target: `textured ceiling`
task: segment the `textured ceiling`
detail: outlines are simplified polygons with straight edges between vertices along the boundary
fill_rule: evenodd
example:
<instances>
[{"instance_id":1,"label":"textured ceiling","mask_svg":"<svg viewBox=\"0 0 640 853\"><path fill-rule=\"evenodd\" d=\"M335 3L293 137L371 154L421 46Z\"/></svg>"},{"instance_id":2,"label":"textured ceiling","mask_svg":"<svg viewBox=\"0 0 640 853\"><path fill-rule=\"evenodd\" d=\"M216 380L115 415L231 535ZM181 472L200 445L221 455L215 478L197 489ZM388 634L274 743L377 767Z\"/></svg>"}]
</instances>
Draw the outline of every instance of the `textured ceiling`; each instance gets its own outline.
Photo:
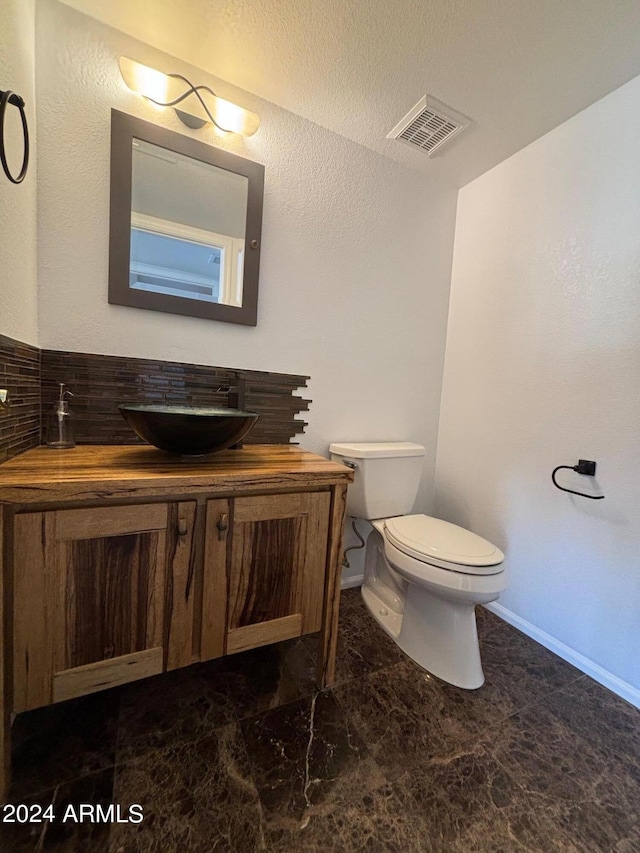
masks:
<instances>
[{"instance_id":1,"label":"textured ceiling","mask_svg":"<svg viewBox=\"0 0 640 853\"><path fill-rule=\"evenodd\" d=\"M640 73L637 35L640 30L640 0L108 0L62 0L68 4L136 38L408 166L461 186ZM476 124L432 158L385 137L392 127L427 92L473 119Z\"/></svg>"}]
</instances>

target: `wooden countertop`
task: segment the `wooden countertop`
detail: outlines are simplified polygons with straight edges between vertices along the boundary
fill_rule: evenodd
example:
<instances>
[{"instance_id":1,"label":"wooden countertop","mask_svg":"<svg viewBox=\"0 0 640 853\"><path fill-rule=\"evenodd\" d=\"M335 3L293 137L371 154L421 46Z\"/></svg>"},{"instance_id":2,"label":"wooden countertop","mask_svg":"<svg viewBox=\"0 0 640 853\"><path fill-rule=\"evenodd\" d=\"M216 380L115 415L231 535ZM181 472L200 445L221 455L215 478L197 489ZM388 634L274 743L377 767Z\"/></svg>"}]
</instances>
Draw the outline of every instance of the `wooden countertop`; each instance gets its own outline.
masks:
<instances>
[{"instance_id":1,"label":"wooden countertop","mask_svg":"<svg viewBox=\"0 0 640 853\"><path fill-rule=\"evenodd\" d=\"M353 481L353 472L346 467L292 445L248 445L238 450L225 450L202 458L192 458L172 456L150 446L102 446L84 445L68 450L54 450L44 447L30 450L0 465L0 503L39 504L55 501L97 500L151 497L187 496L197 493L212 493L329 486Z\"/></svg>"}]
</instances>

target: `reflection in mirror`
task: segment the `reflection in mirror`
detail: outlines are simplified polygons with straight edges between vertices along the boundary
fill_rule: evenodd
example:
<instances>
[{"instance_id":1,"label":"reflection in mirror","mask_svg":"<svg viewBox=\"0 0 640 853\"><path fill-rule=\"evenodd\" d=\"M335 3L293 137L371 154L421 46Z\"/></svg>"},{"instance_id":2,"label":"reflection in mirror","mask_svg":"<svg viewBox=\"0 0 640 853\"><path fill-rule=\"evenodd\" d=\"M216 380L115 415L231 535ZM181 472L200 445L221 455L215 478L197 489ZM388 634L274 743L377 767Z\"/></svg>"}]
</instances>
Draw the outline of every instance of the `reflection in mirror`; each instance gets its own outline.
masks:
<instances>
[{"instance_id":1,"label":"reflection in mirror","mask_svg":"<svg viewBox=\"0 0 640 853\"><path fill-rule=\"evenodd\" d=\"M136 289L241 307L242 293L248 189L248 181L246 177L159 147L135 137L132 142L132 186L130 267L129 286Z\"/></svg>"},{"instance_id":2,"label":"reflection in mirror","mask_svg":"<svg viewBox=\"0 0 640 853\"><path fill-rule=\"evenodd\" d=\"M111 190L109 303L251 325L256 325L264 166L125 114L112 110Z\"/></svg>"}]
</instances>

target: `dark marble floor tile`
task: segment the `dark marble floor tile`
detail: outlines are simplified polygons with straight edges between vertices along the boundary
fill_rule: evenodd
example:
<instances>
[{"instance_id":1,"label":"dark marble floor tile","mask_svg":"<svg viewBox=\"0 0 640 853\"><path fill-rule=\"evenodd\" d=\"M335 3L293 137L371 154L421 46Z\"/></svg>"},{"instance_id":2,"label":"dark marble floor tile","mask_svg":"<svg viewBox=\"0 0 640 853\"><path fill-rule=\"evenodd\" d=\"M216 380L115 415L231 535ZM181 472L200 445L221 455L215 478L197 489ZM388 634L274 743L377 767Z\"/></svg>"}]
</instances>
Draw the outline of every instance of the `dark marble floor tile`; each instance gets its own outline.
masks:
<instances>
[{"instance_id":1,"label":"dark marble floor tile","mask_svg":"<svg viewBox=\"0 0 640 853\"><path fill-rule=\"evenodd\" d=\"M543 698L542 704L549 709L572 731L580 735L593 746L606 749L622 762L640 785L640 711L587 676Z\"/></svg>"},{"instance_id":2,"label":"dark marble floor tile","mask_svg":"<svg viewBox=\"0 0 640 853\"><path fill-rule=\"evenodd\" d=\"M541 804L553 815L556 823L581 850L608 851L624 836L631 831L640 811L640 786L616 755L603 744L593 746L559 719L542 703L530 706L486 733L480 744L533 803Z\"/></svg>"},{"instance_id":3,"label":"dark marble floor tile","mask_svg":"<svg viewBox=\"0 0 640 853\"><path fill-rule=\"evenodd\" d=\"M143 807L144 819L139 825L113 825L111 833L111 853L186 851L190 853L255 853L266 850L260 804L252 778L243 741L236 722L218 728L200 740L178 741L165 749L149 751L140 760L117 766L114 799L124 807L136 802Z\"/></svg>"},{"instance_id":4,"label":"dark marble floor tile","mask_svg":"<svg viewBox=\"0 0 640 853\"><path fill-rule=\"evenodd\" d=\"M113 765L115 761L115 747L119 701L119 691L110 690L18 715L12 727L12 784L9 795L13 800L42 791L52 789L61 783Z\"/></svg>"},{"instance_id":5,"label":"dark marble floor tile","mask_svg":"<svg viewBox=\"0 0 640 853\"><path fill-rule=\"evenodd\" d=\"M324 691L311 697L244 720L241 725L260 798L270 830L274 830L282 820L286 824L302 821L306 811L313 806L327 808L340 802L347 792L352 796L365 794L385 781L358 734L350 728L343 712L330 691Z\"/></svg>"},{"instance_id":6,"label":"dark marble floor tile","mask_svg":"<svg viewBox=\"0 0 640 853\"><path fill-rule=\"evenodd\" d=\"M540 694L575 677L577 671L517 632L497 637L504 629L499 627L485 638L490 650L485 665L486 683L480 690L469 691L451 686L431 676L410 660L335 688L336 696L354 726L361 734L389 779L394 779L414 763L452 754L467 740L479 737L488 727L496 725L534 700ZM508 638L509 648L504 645Z\"/></svg>"},{"instance_id":7,"label":"dark marble floor tile","mask_svg":"<svg viewBox=\"0 0 640 853\"><path fill-rule=\"evenodd\" d=\"M611 853L638 853L640 850L640 823L636 823L626 835L617 842Z\"/></svg>"},{"instance_id":8,"label":"dark marble floor tile","mask_svg":"<svg viewBox=\"0 0 640 853\"><path fill-rule=\"evenodd\" d=\"M337 656L336 663L336 683L341 683L381 669L407 659L404 654L372 617L362 600L359 588L344 590L341 596ZM317 635L312 635L303 639L315 659L317 653L318 639Z\"/></svg>"},{"instance_id":9,"label":"dark marble floor tile","mask_svg":"<svg viewBox=\"0 0 640 853\"><path fill-rule=\"evenodd\" d=\"M546 693L582 675L572 667L504 623L485 636L484 665L486 680L482 688L472 692L451 686L429 675L411 660L336 687L335 694L353 725L360 733L388 778L394 780L413 764L453 754L468 740L480 737L488 728L496 725Z\"/></svg>"},{"instance_id":10,"label":"dark marble floor tile","mask_svg":"<svg viewBox=\"0 0 640 853\"><path fill-rule=\"evenodd\" d=\"M129 761L157 749L199 739L209 734L217 727L234 721L233 705L222 673L220 661L212 661L167 673L128 685L122 692L117 742L117 763Z\"/></svg>"},{"instance_id":11,"label":"dark marble floor tile","mask_svg":"<svg viewBox=\"0 0 640 853\"><path fill-rule=\"evenodd\" d=\"M366 610L366 606L362 598L361 587L351 587L341 591L340 604L340 614L341 616L352 610Z\"/></svg>"},{"instance_id":12,"label":"dark marble floor tile","mask_svg":"<svg viewBox=\"0 0 640 853\"><path fill-rule=\"evenodd\" d=\"M485 676L485 688L495 692L495 699L504 692L515 710L539 699L544 694L571 683L583 677L582 673L570 664L508 624L503 622L501 626L492 631L482 639L482 663Z\"/></svg>"},{"instance_id":13,"label":"dark marble floor tile","mask_svg":"<svg viewBox=\"0 0 640 853\"><path fill-rule=\"evenodd\" d=\"M329 806L315 806L308 810L302 822L281 820L279 825L267 834L272 853L318 853L363 853L422 853L426 849L423 845L424 830L421 822L410 812L402 809L402 803L389 785L363 795L350 796L347 790L341 800L332 800Z\"/></svg>"},{"instance_id":14,"label":"dark marble floor tile","mask_svg":"<svg viewBox=\"0 0 640 853\"><path fill-rule=\"evenodd\" d=\"M220 662L220 678L228 692L239 720L299 699L312 693L317 689L315 677L316 662L302 639L294 639L229 656Z\"/></svg>"},{"instance_id":15,"label":"dark marble floor tile","mask_svg":"<svg viewBox=\"0 0 640 853\"><path fill-rule=\"evenodd\" d=\"M46 829L41 850L59 853L100 853L108 850L109 838L113 819L110 809L113 799L114 767L103 771L86 776L60 786L56 792L54 805L56 818Z\"/></svg>"},{"instance_id":16,"label":"dark marble floor tile","mask_svg":"<svg viewBox=\"0 0 640 853\"><path fill-rule=\"evenodd\" d=\"M504 626L506 622L484 607L478 606L475 611L478 636L481 642L489 634L496 629Z\"/></svg>"},{"instance_id":17,"label":"dark marble floor tile","mask_svg":"<svg viewBox=\"0 0 640 853\"><path fill-rule=\"evenodd\" d=\"M569 831L563 829L553 797L531 795L509 776L499 761L483 743L475 742L456 754L415 768L400 779L394 787L404 810L415 814L423 824L423 853L544 853L585 853L596 850L574 842Z\"/></svg>"},{"instance_id":18,"label":"dark marble floor tile","mask_svg":"<svg viewBox=\"0 0 640 853\"><path fill-rule=\"evenodd\" d=\"M409 661L336 687L335 695L352 727L359 732L388 779L393 780L404 774L408 767L457 752L462 744L481 735L489 722L493 723L501 712L504 716L512 710L508 704L495 709L479 702L479 691L470 692L444 685Z\"/></svg>"},{"instance_id":19,"label":"dark marble floor tile","mask_svg":"<svg viewBox=\"0 0 640 853\"><path fill-rule=\"evenodd\" d=\"M413 763L451 754L468 739L478 737L490 726L495 725L546 694L583 677L579 671L509 625L481 608L482 652L486 683L479 690L469 691L451 686L430 675L409 658L401 654L402 662L336 686L335 694L355 728L360 732L389 779L394 779ZM349 605L354 611L358 603L352 598Z\"/></svg>"}]
</instances>

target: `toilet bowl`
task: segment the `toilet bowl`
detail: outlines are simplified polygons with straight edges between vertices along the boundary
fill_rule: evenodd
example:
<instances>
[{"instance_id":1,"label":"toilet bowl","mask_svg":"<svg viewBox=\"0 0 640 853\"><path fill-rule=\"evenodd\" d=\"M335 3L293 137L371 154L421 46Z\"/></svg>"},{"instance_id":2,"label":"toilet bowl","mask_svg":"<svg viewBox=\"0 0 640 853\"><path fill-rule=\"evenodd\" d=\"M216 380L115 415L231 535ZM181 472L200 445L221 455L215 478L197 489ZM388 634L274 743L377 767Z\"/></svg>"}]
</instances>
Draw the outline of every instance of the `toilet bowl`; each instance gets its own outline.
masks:
<instances>
[{"instance_id":1,"label":"toilet bowl","mask_svg":"<svg viewBox=\"0 0 640 853\"><path fill-rule=\"evenodd\" d=\"M419 480L416 462L425 451L419 444L395 443L377 443L331 444L331 457L355 468L354 494L347 497L347 513L369 520L373 528L367 540L362 597L368 609L379 624L407 654L428 672L453 685L467 689L478 689L484 682L475 617L475 606L496 600L505 588L504 555L496 546L476 534L443 520L420 514L389 514L389 518L374 517L371 511L395 509L397 513L407 512L413 503Z\"/></svg>"}]
</instances>

